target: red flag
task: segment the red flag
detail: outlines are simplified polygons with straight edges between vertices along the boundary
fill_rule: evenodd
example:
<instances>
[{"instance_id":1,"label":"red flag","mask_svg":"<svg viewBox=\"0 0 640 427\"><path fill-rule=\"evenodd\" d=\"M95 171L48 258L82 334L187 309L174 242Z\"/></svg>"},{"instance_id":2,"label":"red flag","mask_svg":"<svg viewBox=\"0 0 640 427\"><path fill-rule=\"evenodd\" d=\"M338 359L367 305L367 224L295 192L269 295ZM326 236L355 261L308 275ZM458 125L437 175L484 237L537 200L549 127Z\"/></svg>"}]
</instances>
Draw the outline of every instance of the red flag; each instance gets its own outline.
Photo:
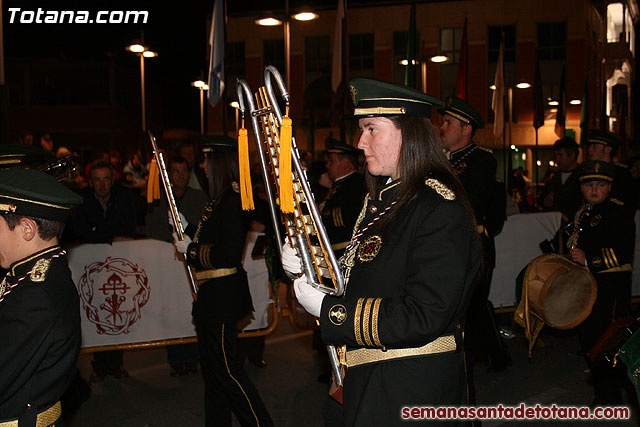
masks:
<instances>
[{"instance_id":1,"label":"red flag","mask_svg":"<svg viewBox=\"0 0 640 427\"><path fill-rule=\"evenodd\" d=\"M462 37L459 60L459 65L457 74L456 87L456 96L466 102L467 100L467 63L468 59L467 38L467 20L465 17L465 20Z\"/></svg>"}]
</instances>

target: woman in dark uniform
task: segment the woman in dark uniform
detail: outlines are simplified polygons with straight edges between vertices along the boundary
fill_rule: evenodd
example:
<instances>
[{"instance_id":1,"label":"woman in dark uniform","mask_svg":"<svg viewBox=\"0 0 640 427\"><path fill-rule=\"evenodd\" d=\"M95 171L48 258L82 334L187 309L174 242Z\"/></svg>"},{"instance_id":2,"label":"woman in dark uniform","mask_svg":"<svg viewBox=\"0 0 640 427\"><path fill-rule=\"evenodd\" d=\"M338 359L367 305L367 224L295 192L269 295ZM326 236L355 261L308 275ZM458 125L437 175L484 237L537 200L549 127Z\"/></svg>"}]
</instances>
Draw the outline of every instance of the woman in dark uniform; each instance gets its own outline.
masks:
<instances>
[{"instance_id":1,"label":"woman in dark uniform","mask_svg":"<svg viewBox=\"0 0 640 427\"><path fill-rule=\"evenodd\" d=\"M465 404L467 394L462 340L465 315L471 293L471 285L480 267L480 256L472 213L461 186L443 154L438 137L429 119L432 106L443 105L440 101L412 89L367 79L354 79L349 84L361 133L357 147L364 151L367 167L368 193L350 244L340 261L347 282L345 296L337 297L324 295L308 284L303 276L294 283L298 300L310 313L319 317L323 340L327 343L346 347L346 373L343 390L344 424L349 426L404 425L412 406L449 406ZM290 270L286 255L282 256L285 268Z\"/></svg>"},{"instance_id":2,"label":"woman in dark uniform","mask_svg":"<svg viewBox=\"0 0 640 427\"><path fill-rule=\"evenodd\" d=\"M250 314L253 308L246 275L241 262L250 218L242 211L238 183L238 168L236 142L232 138L218 137L202 150L207 154L207 171L212 202L205 206L198 226L184 224L187 235L193 233L193 241L188 238L176 242L177 249L185 254L188 263L196 269L196 279L199 284L197 299L193 307L202 371L205 383L205 404L206 426L232 426L232 411L242 426L272 426L272 421L255 387L244 371L238 359L237 340L237 325L240 319Z\"/></svg>"}]
</instances>

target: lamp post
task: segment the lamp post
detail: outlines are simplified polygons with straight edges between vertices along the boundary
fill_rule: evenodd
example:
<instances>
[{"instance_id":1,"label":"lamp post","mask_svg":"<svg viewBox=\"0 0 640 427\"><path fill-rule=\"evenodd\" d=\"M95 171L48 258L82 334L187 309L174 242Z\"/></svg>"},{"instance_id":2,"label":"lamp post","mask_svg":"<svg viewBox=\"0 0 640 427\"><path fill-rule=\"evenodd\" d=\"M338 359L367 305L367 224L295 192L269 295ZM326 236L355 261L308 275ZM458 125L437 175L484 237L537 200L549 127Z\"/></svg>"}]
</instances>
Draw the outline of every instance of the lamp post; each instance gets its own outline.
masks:
<instances>
[{"instance_id":1,"label":"lamp post","mask_svg":"<svg viewBox=\"0 0 640 427\"><path fill-rule=\"evenodd\" d=\"M204 92L209 90L209 86L205 82L201 80L197 80L191 83L192 86L198 88L200 93L200 132L203 136L205 132L204 129L204 122L205 124L204 115Z\"/></svg>"},{"instance_id":2,"label":"lamp post","mask_svg":"<svg viewBox=\"0 0 640 427\"><path fill-rule=\"evenodd\" d=\"M285 0L285 11L283 17L264 17L256 20L255 23L262 26L275 26L283 24L284 34L285 73L285 82L288 89L290 88L290 54L291 50L290 43L290 28L291 18L300 21L310 21L318 18L318 14L307 10L301 11L293 15L290 15L289 6L289 0Z\"/></svg>"},{"instance_id":3,"label":"lamp post","mask_svg":"<svg viewBox=\"0 0 640 427\"><path fill-rule=\"evenodd\" d=\"M133 44L125 48L129 51L138 55L140 59L141 85L141 103L142 125L142 131L145 132L147 131L146 123L145 79L144 62L144 58L152 58L158 56L157 52L151 51L146 47L140 44Z\"/></svg>"}]
</instances>

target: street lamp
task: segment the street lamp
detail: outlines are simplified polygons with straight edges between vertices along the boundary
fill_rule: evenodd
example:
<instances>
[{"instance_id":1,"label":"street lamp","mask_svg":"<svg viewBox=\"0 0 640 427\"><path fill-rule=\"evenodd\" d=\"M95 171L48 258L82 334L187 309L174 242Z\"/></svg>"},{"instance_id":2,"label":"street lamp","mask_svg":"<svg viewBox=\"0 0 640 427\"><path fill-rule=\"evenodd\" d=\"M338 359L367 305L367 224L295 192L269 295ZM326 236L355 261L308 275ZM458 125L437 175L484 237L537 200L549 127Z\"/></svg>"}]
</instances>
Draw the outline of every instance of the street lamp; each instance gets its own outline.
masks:
<instances>
[{"instance_id":1,"label":"street lamp","mask_svg":"<svg viewBox=\"0 0 640 427\"><path fill-rule=\"evenodd\" d=\"M424 93L427 93L427 68L428 62L439 63L447 62L450 58L446 55L441 53L437 53L427 58L427 60L417 60L415 59L411 60L411 65L421 65L421 77L422 89ZM408 66L409 64L409 60L403 59L399 61L399 65Z\"/></svg>"},{"instance_id":2,"label":"street lamp","mask_svg":"<svg viewBox=\"0 0 640 427\"><path fill-rule=\"evenodd\" d=\"M262 26L277 26L283 24L284 32L285 69L286 88L290 88L290 24L292 18L299 21L310 21L318 18L317 14L311 11L304 10L290 16L289 7L289 0L285 0L285 11L284 16L272 17L274 16L266 16L256 20L255 23Z\"/></svg>"},{"instance_id":3,"label":"street lamp","mask_svg":"<svg viewBox=\"0 0 640 427\"><path fill-rule=\"evenodd\" d=\"M146 122L145 89L145 82L144 59L147 58L151 58L159 56L156 52L150 50L146 47L140 44L133 44L126 47L126 50L136 54L140 57L141 86L141 103L142 125L142 131L146 133Z\"/></svg>"},{"instance_id":4,"label":"street lamp","mask_svg":"<svg viewBox=\"0 0 640 427\"><path fill-rule=\"evenodd\" d=\"M201 80L197 80L191 83L192 86L198 88L200 93L200 131L203 136L204 134L204 92L209 90L209 86L205 82Z\"/></svg>"}]
</instances>

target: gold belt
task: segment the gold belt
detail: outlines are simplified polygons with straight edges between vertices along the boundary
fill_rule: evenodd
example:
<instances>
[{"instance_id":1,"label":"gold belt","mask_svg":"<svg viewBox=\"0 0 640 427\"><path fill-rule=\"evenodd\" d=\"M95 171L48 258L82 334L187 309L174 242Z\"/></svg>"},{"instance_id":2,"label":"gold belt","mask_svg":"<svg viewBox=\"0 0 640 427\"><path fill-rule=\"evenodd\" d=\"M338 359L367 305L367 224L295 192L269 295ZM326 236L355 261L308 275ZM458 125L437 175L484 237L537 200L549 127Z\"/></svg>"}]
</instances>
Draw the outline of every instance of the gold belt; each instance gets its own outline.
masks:
<instances>
[{"instance_id":1,"label":"gold belt","mask_svg":"<svg viewBox=\"0 0 640 427\"><path fill-rule=\"evenodd\" d=\"M233 267L231 268L226 268L214 269L195 272L195 276L196 280L205 280L222 277L228 276L237 273L237 267Z\"/></svg>"},{"instance_id":2,"label":"gold belt","mask_svg":"<svg viewBox=\"0 0 640 427\"><path fill-rule=\"evenodd\" d=\"M433 341L423 346L414 348L390 349L387 350L362 348L348 351L346 353L346 364L348 368L356 366L389 360L408 357L442 353L456 350L456 341L454 335L450 335L440 337Z\"/></svg>"},{"instance_id":3,"label":"gold belt","mask_svg":"<svg viewBox=\"0 0 640 427\"><path fill-rule=\"evenodd\" d=\"M59 401L54 404L45 410L37 414L36 423L36 427L45 427L49 426L54 423L60 418L61 414L61 402ZM18 427L18 419L8 421L0 422L0 427Z\"/></svg>"}]
</instances>

